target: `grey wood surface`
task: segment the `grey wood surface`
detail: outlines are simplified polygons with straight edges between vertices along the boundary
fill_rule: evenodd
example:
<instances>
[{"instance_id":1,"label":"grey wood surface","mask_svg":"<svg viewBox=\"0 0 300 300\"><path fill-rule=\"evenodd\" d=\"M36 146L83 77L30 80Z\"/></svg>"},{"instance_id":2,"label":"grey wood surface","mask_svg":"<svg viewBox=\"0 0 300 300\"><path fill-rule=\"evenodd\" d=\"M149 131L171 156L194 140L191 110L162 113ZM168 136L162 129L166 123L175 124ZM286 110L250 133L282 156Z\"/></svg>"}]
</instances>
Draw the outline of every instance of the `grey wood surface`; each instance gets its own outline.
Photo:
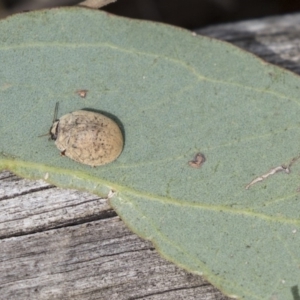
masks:
<instances>
[{"instance_id":1,"label":"grey wood surface","mask_svg":"<svg viewBox=\"0 0 300 300\"><path fill-rule=\"evenodd\" d=\"M57 188L42 181L31 181L19 178L5 170L0 176L0 299L132 299L170 300L174 299L224 300L229 299L200 276L190 274L160 257L150 242L144 241L129 231L121 220L109 206L108 201L88 193ZM300 14L298 14L209 27L198 30L198 33L225 40L256 54L266 60L300 74Z\"/></svg>"}]
</instances>

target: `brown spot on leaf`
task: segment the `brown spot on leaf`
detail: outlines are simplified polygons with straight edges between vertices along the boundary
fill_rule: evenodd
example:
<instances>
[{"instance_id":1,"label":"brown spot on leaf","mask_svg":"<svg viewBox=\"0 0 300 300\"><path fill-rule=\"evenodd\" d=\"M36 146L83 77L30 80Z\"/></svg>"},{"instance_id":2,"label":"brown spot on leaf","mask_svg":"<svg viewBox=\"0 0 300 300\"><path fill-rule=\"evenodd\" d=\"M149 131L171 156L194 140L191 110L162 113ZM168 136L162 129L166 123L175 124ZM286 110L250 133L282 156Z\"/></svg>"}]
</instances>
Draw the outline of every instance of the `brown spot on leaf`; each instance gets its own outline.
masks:
<instances>
[{"instance_id":1,"label":"brown spot on leaf","mask_svg":"<svg viewBox=\"0 0 300 300\"><path fill-rule=\"evenodd\" d=\"M188 162L189 166L193 167L194 168L200 168L206 160L205 157L202 153L197 153L194 158L194 159Z\"/></svg>"},{"instance_id":2,"label":"brown spot on leaf","mask_svg":"<svg viewBox=\"0 0 300 300\"><path fill-rule=\"evenodd\" d=\"M77 94L82 98L85 98L87 94L88 90L77 90L76 93Z\"/></svg>"}]
</instances>

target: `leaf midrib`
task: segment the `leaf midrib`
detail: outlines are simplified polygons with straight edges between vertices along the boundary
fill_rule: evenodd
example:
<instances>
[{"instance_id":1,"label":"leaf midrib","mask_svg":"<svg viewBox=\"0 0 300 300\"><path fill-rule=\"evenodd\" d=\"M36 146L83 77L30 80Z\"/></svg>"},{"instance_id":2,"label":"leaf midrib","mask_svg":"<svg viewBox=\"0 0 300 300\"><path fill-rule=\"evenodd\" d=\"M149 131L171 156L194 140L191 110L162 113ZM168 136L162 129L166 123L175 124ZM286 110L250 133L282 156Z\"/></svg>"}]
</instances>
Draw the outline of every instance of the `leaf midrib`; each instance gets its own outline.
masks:
<instances>
[{"instance_id":1,"label":"leaf midrib","mask_svg":"<svg viewBox=\"0 0 300 300\"><path fill-rule=\"evenodd\" d=\"M121 200L123 192L126 195L131 195L153 201L164 203L169 203L173 205L191 208L211 211L220 213L221 212L225 212L231 214L241 215L249 217L262 219L263 221L276 222L284 224L300 225L300 219L290 219L282 217L275 217L245 209L239 209L221 205L214 205L202 203L188 203L184 200L161 196L150 194L152 193L141 192L134 189L105 180L86 174L85 172L53 167L41 164L24 162L24 161L13 159L12 160L0 158L0 170L8 169L18 174L18 168L23 167L23 168L37 170L41 172L52 172L55 174L61 174L79 178L79 179L100 184L117 192L117 195ZM61 185L57 182L49 180L44 181L66 188L75 188L71 185ZM294 197L299 193L295 192L287 197ZM42 178L39 176L33 178L27 175L27 178L31 179ZM19 175L26 176L23 173ZM97 193L97 189L93 192ZM87 188L86 191L90 191ZM102 197L104 195L98 195Z\"/></svg>"}]
</instances>

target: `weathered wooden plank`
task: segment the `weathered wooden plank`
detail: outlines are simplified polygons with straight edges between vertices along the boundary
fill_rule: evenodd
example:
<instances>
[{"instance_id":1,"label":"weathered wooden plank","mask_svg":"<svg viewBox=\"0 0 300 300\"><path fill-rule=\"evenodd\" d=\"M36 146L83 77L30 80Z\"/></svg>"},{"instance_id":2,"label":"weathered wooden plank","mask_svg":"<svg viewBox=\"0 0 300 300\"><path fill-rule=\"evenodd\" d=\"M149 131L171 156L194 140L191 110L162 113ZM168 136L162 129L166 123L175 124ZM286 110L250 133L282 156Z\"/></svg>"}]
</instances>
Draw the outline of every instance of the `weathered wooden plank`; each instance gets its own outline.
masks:
<instances>
[{"instance_id":1,"label":"weathered wooden plank","mask_svg":"<svg viewBox=\"0 0 300 300\"><path fill-rule=\"evenodd\" d=\"M128 230L124 224L110 208L107 200L88 193L56 188L41 181L32 181L21 179L6 171L0 174L0 299L149 299L153 300L174 299L229 300L199 276L190 274L166 261L157 254L150 242L142 240ZM300 51L299 46L300 14L215 26L202 29L197 32L229 41L258 55L264 59L294 71L300 73Z\"/></svg>"},{"instance_id":2,"label":"weathered wooden plank","mask_svg":"<svg viewBox=\"0 0 300 300\"><path fill-rule=\"evenodd\" d=\"M0 197L1 200L0 205L1 211L6 213L0 215L0 235L2 238L46 230L52 228L56 228L106 218L116 214L111 209L106 199L101 199L94 195L73 190L67 190L59 189L40 181L18 180L9 178L1 180Z\"/></svg>"},{"instance_id":3,"label":"weathered wooden plank","mask_svg":"<svg viewBox=\"0 0 300 300\"><path fill-rule=\"evenodd\" d=\"M206 35L232 43L246 50L255 54L268 62L281 66L294 72L300 75L300 63L299 65L300 55L299 46L300 40L299 36L300 28L300 14L294 14L240 22L236 23L224 24L204 28L196 31L199 34Z\"/></svg>"}]
</instances>

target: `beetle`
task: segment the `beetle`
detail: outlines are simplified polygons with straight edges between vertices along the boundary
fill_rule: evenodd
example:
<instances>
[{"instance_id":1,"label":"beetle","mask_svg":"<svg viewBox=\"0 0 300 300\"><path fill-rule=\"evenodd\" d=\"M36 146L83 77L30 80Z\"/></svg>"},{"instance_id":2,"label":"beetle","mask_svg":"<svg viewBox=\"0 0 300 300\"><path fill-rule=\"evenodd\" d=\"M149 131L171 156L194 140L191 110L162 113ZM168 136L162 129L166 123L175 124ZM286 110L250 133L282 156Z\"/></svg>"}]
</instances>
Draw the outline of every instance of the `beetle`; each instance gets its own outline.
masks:
<instances>
[{"instance_id":1,"label":"beetle","mask_svg":"<svg viewBox=\"0 0 300 300\"><path fill-rule=\"evenodd\" d=\"M117 123L110 118L102 114L90 111L80 110L69 113L57 119L58 103L56 103L53 122L49 133L51 139L55 141L57 148L61 151L61 155L67 156L73 160L86 165L94 166L105 165L115 160L119 156L123 149L124 142L122 133Z\"/></svg>"}]
</instances>

